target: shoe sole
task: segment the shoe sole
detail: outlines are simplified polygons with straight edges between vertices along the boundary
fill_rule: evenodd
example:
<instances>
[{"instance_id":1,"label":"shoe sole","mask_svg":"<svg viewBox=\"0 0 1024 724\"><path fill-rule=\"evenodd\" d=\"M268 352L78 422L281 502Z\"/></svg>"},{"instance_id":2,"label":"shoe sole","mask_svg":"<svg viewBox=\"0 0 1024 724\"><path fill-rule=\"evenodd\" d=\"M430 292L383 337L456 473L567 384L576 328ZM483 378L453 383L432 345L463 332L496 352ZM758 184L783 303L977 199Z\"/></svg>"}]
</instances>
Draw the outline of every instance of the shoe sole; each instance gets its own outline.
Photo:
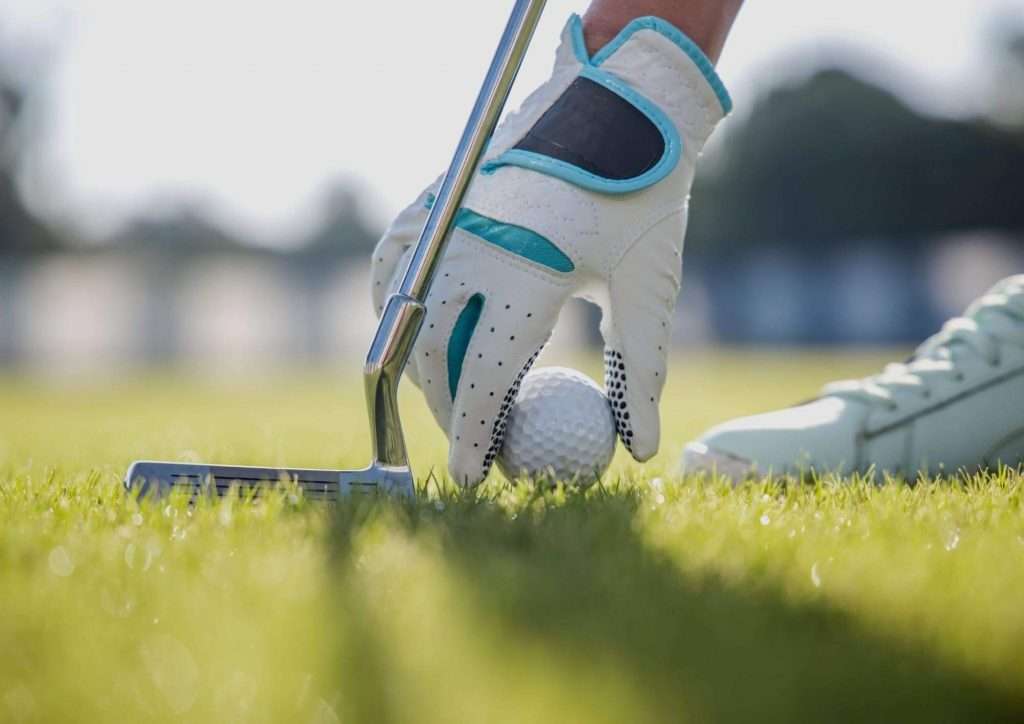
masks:
<instances>
[{"instance_id":1,"label":"shoe sole","mask_svg":"<svg viewBox=\"0 0 1024 724\"><path fill-rule=\"evenodd\" d=\"M700 442L691 442L685 446L682 457L681 470L684 474L696 474L703 473L726 478L736 485L757 475L756 467L753 462L744 458L715 450Z\"/></svg>"}]
</instances>

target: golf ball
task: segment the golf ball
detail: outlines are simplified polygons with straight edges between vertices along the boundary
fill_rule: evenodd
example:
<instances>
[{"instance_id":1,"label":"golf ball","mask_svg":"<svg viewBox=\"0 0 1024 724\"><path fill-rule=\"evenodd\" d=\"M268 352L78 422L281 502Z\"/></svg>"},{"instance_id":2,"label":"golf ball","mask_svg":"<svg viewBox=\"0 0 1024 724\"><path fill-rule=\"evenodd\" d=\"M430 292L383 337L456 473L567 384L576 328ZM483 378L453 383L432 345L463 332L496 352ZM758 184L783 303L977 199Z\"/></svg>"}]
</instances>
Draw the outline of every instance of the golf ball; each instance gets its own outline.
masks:
<instances>
[{"instance_id":1,"label":"golf ball","mask_svg":"<svg viewBox=\"0 0 1024 724\"><path fill-rule=\"evenodd\" d=\"M614 454L617 436L614 418L609 402L602 390L587 376L577 371L561 367L546 367L532 371L523 380L516 400L509 414L503 446L497 458L498 467L509 478L546 476L553 480L589 485L606 471Z\"/></svg>"}]
</instances>

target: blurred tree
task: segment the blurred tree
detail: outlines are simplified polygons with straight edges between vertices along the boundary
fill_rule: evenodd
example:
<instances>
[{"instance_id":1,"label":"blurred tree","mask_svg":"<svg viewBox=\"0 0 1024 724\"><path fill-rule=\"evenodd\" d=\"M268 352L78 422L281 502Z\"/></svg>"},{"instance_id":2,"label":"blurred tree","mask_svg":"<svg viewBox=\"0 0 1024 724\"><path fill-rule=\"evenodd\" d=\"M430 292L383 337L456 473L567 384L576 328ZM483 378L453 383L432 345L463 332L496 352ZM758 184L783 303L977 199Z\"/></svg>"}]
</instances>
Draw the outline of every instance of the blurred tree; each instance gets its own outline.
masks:
<instances>
[{"instance_id":1,"label":"blurred tree","mask_svg":"<svg viewBox=\"0 0 1024 724\"><path fill-rule=\"evenodd\" d=\"M347 180L338 180L327 190L322 207L322 221L301 245L301 252L310 256L353 256L368 259L382 231L369 221L363 208L365 204L361 193Z\"/></svg>"},{"instance_id":2,"label":"blurred tree","mask_svg":"<svg viewBox=\"0 0 1024 724\"><path fill-rule=\"evenodd\" d=\"M1000 25L995 34L999 39L994 43L998 50L992 75L991 94L992 113L998 122L1024 132L1024 28L1016 27L1009 31Z\"/></svg>"},{"instance_id":3,"label":"blurred tree","mask_svg":"<svg viewBox=\"0 0 1024 724\"><path fill-rule=\"evenodd\" d=\"M112 247L133 251L180 256L197 255L214 252L236 252L246 250L246 245L210 220L208 215L199 207L185 204L166 213L141 217L132 220L121 229L110 241Z\"/></svg>"},{"instance_id":4,"label":"blurred tree","mask_svg":"<svg viewBox=\"0 0 1024 724\"><path fill-rule=\"evenodd\" d=\"M285 254L317 265L327 258L356 257L367 260L381 232L366 219L360 193L349 182L337 182L326 192L320 221L311 233L295 247L270 248L256 245L246 238L235 236L213 221L202 205L184 203L166 212L137 217L125 225L110 241L110 248L158 254L185 256L217 252L239 252L251 254Z\"/></svg>"},{"instance_id":5,"label":"blurred tree","mask_svg":"<svg viewBox=\"0 0 1024 724\"><path fill-rule=\"evenodd\" d=\"M25 146L28 140L21 121L26 106L27 92L0 69L0 253L31 253L54 250L61 245L57 236L35 217L26 207L17 188L17 170Z\"/></svg>"},{"instance_id":6,"label":"blurred tree","mask_svg":"<svg viewBox=\"0 0 1024 724\"><path fill-rule=\"evenodd\" d=\"M765 95L722 145L722 155L695 184L690 248L715 253L758 245L785 246L807 254L826 253L842 242L874 239L912 248L943 232L984 228L1024 232L1024 135L1002 130L983 120L962 121L932 118L915 112L891 93L838 70L826 70L795 87L780 88Z\"/></svg>"}]
</instances>

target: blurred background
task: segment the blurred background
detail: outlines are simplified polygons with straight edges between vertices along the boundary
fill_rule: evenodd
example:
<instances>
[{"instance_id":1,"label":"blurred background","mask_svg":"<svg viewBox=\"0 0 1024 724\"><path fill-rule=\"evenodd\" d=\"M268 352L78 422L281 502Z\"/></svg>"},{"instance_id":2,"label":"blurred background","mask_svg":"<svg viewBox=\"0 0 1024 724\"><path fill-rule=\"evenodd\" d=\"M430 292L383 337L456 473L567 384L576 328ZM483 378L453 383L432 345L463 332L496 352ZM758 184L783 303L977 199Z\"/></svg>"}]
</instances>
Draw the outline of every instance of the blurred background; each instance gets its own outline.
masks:
<instances>
[{"instance_id":1,"label":"blurred background","mask_svg":"<svg viewBox=\"0 0 1024 724\"><path fill-rule=\"evenodd\" d=\"M400 4L211 0L3 0L0 4L0 369L42 375L93 375L170 365L228 374L267 366L334 363L362 358L374 324L367 291L368 253L391 217L446 165L510 4L456 0ZM920 341L995 280L1024 269L1024 0L858 1L772 0L745 7L719 68L738 109L714 137L696 181L676 333L678 345L900 345ZM562 24L583 1L552 0L514 95L516 102L546 77ZM555 348L573 353L597 343L595 314L581 303L566 309Z\"/></svg>"}]
</instances>

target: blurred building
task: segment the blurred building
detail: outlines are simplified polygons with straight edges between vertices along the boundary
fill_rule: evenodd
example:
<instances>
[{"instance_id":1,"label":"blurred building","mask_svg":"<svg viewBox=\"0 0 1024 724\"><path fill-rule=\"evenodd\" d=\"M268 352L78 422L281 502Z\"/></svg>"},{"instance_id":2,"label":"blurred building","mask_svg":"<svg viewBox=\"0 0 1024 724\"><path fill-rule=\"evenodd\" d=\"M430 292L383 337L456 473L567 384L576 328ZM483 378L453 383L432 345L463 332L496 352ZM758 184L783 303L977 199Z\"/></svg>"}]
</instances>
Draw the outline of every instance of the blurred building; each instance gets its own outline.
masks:
<instances>
[{"instance_id":1,"label":"blurred building","mask_svg":"<svg viewBox=\"0 0 1024 724\"><path fill-rule=\"evenodd\" d=\"M0 263L0 360L5 367L46 374L91 373L148 365L177 365L223 374L298 364L359 364L377 322L369 300L366 260L336 260L323 267L282 257L240 253L195 257L169 270L138 258L110 252L67 252ZM807 259L791 252L760 253L730 264L709 263L699 258L687 263L677 316L675 341L682 346L720 342L732 344L889 344L921 341L990 284L1013 271L1024 271L1024 245L1000 236L976 235L937 242L926 258L899 256L874 243L833 258ZM564 356L599 345L596 311L577 301L564 311L552 345Z\"/></svg>"},{"instance_id":2,"label":"blurred building","mask_svg":"<svg viewBox=\"0 0 1024 724\"><path fill-rule=\"evenodd\" d=\"M940 118L921 113L885 89L838 70L826 70L765 93L710 151L694 187L675 340L679 344L910 344L922 340L997 279L1024 269L1024 106L994 101L989 117ZM176 365L229 374L282 365L359 363L375 326L367 285L369 254L381 230L365 218L365 204L349 182L327 192L315 226L299 243L261 246L221 228L198 205L137 218L112 237L87 245L32 214L23 202L17 182L25 153L24 95L7 86L0 67L0 367L36 373L119 371L127 367ZM563 354L600 345L596 311L576 301L563 312L552 346ZM1015 40L1002 74L1024 85L1024 56Z\"/></svg>"}]
</instances>

